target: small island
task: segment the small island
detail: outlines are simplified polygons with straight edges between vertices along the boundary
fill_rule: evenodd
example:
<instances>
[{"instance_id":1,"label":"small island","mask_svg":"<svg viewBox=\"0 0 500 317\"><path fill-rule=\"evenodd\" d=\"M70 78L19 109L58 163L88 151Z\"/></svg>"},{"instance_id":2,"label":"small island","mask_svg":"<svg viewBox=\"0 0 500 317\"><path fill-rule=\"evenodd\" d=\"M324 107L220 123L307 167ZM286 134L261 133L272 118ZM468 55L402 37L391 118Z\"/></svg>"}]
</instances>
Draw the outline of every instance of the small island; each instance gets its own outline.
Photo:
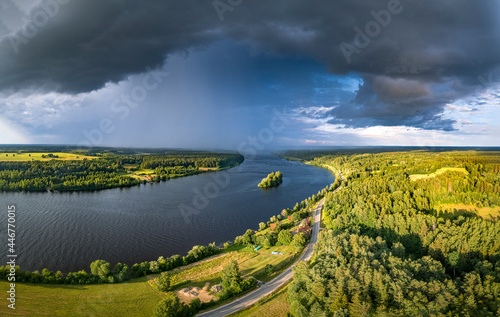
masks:
<instances>
[{"instance_id":1,"label":"small island","mask_svg":"<svg viewBox=\"0 0 500 317\"><path fill-rule=\"evenodd\" d=\"M279 171L275 172L277 173L272 172L258 184L258 186L265 189L279 186L283 181L283 174Z\"/></svg>"}]
</instances>

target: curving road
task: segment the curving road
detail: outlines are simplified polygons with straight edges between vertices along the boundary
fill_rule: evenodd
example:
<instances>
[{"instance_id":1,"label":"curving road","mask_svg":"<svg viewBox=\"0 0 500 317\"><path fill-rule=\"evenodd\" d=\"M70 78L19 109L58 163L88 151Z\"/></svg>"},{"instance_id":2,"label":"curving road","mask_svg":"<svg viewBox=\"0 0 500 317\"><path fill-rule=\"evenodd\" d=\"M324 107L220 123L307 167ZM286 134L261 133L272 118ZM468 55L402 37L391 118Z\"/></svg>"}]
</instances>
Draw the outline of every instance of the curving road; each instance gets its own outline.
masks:
<instances>
[{"instance_id":1,"label":"curving road","mask_svg":"<svg viewBox=\"0 0 500 317\"><path fill-rule=\"evenodd\" d=\"M324 197L318 204L314 213L314 222L312 232L311 240L304 250L301 256L287 269L274 279L248 294L232 302L207 312L197 315L200 317L223 317L238 311L254 303L263 296L269 295L292 278L293 274L292 268L300 261L305 260L310 260L312 253L314 244L316 244L321 221L321 213L324 203Z\"/></svg>"}]
</instances>

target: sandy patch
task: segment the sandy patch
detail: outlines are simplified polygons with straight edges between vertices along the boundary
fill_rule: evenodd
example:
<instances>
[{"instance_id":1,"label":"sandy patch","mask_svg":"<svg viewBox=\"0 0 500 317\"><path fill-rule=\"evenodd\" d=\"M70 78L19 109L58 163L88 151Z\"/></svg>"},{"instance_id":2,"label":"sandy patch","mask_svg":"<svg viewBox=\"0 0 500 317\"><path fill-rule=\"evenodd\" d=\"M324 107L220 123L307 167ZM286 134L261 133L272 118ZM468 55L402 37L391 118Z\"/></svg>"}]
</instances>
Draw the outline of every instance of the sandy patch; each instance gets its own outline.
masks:
<instances>
[{"instance_id":1,"label":"sandy patch","mask_svg":"<svg viewBox=\"0 0 500 317\"><path fill-rule=\"evenodd\" d=\"M217 297L214 296L209 294L210 284L211 283L206 283L202 290L198 287L188 288L184 288L176 292L176 294L183 303L188 304L195 298L199 298L201 302L205 302L203 303L209 302L212 300L216 301Z\"/></svg>"}]
</instances>

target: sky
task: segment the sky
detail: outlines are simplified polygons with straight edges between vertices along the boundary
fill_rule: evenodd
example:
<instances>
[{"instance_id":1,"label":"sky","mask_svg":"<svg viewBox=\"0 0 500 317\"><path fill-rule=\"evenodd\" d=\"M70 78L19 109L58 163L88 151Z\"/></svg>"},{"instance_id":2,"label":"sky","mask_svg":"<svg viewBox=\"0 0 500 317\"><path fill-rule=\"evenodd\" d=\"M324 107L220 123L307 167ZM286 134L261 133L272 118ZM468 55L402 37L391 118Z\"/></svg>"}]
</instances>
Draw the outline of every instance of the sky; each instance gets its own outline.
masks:
<instances>
[{"instance_id":1,"label":"sky","mask_svg":"<svg viewBox=\"0 0 500 317\"><path fill-rule=\"evenodd\" d=\"M176 148L217 148L243 151L250 148L261 150L317 146L369 146L380 145L425 146L500 146L500 1L438 0L339 0L335 1L305 0L260 1L234 0L135 1L129 0L0 0L0 144L71 144L87 146L171 147Z\"/></svg>"}]
</instances>

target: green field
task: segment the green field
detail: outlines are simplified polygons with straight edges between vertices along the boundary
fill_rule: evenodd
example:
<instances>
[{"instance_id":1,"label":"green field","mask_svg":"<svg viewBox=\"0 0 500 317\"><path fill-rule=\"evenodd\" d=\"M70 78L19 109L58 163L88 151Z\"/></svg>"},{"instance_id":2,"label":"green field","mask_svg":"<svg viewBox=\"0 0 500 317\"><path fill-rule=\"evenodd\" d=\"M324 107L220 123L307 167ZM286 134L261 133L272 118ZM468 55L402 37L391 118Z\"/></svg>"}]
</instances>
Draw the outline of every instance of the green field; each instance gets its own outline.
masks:
<instances>
[{"instance_id":1,"label":"green field","mask_svg":"<svg viewBox=\"0 0 500 317\"><path fill-rule=\"evenodd\" d=\"M272 279L287 266L293 262L298 250L296 247L286 246L275 246L268 249L261 249L255 252L259 255L245 261L240 264L240 271L243 276L252 276L259 280L267 282ZM265 272L265 267L268 263L275 267L276 272L269 277ZM272 251L276 251L284 253L284 255L275 255L271 254Z\"/></svg>"},{"instance_id":2,"label":"green field","mask_svg":"<svg viewBox=\"0 0 500 317\"><path fill-rule=\"evenodd\" d=\"M244 278L252 276L259 280L267 281L275 277L280 271L293 262L294 258L298 251L296 247L285 246L273 247L253 252L253 248L242 246L234 246L234 248L240 247L241 251L236 252L232 251L212 259L203 261L193 265L180 269L174 270L171 279L172 289L176 290L186 287L202 287L208 282L212 284L220 283L220 274L224 266L232 260L238 261L241 275ZM277 268L277 272L269 276L265 273L265 265L270 264ZM151 286L156 283L152 280L160 275L158 274L148 276ZM285 253L284 255L274 255L270 253L274 251Z\"/></svg>"},{"instance_id":3,"label":"green field","mask_svg":"<svg viewBox=\"0 0 500 317\"><path fill-rule=\"evenodd\" d=\"M290 310L290 304L288 303L287 294L288 288L284 287L277 292L273 294L269 297L264 299L260 299L257 303L253 305L249 308L235 313L228 316L235 317L259 317L263 316L270 317L285 317Z\"/></svg>"},{"instance_id":4,"label":"green field","mask_svg":"<svg viewBox=\"0 0 500 317\"><path fill-rule=\"evenodd\" d=\"M230 252L214 258L200 262L195 265L191 265L184 268L177 269L172 271L171 282L171 286L172 290L177 290L186 287L203 287L208 282L215 284L219 283L222 269L226 265L232 260L236 260L240 264L248 259L257 256L250 253L238 252ZM154 280L160 274L148 275L149 283L152 287L156 284Z\"/></svg>"},{"instance_id":5,"label":"green field","mask_svg":"<svg viewBox=\"0 0 500 317\"><path fill-rule=\"evenodd\" d=\"M0 316L114 316L118 317L127 316L150 316L163 295L148 283L146 277L134 279L124 283L116 284L84 285L53 285L16 283L16 310L7 307L7 301L4 299L4 305L0 305ZM0 289L5 295L8 289L9 283L5 281L0 281Z\"/></svg>"},{"instance_id":6,"label":"green field","mask_svg":"<svg viewBox=\"0 0 500 317\"><path fill-rule=\"evenodd\" d=\"M28 161L35 160L48 161L53 159L56 160L74 160L93 159L98 158L93 156L87 156L79 154L75 154L59 152L41 153L12 153L0 152L0 161ZM53 154L58 156L58 158L49 158L51 157L42 158L42 154L46 156L49 154Z\"/></svg>"},{"instance_id":7,"label":"green field","mask_svg":"<svg viewBox=\"0 0 500 317\"><path fill-rule=\"evenodd\" d=\"M415 174L409 175L409 179L412 181L431 177L435 177L435 176L449 171L456 172L461 172L467 175L469 174L467 170L464 168L444 167L446 168L441 168L436 171L435 173L427 174Z\"/></svg>"}]
</instances>

